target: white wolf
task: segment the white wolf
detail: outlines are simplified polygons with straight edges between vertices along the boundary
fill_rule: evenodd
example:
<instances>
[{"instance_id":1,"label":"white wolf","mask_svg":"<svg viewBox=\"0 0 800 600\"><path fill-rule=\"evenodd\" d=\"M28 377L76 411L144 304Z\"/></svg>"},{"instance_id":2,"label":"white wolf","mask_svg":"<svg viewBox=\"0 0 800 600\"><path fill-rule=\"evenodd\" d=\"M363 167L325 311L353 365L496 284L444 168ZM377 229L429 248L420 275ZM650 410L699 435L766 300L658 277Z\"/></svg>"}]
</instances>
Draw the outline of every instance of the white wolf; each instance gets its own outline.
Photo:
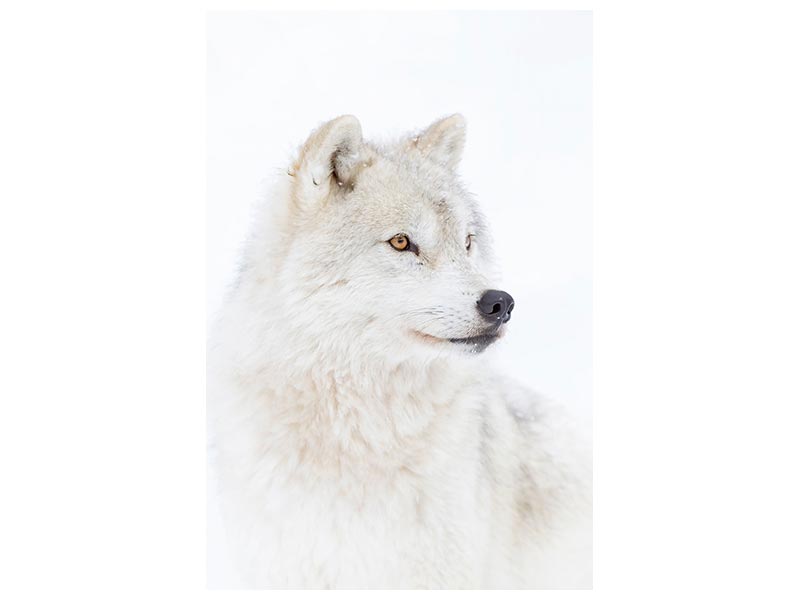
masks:
<instances>
[{"instance_id":1,"label":"white wolf","mask_svg":"<svg viewBox=\"0 0 800 600\"><path fill-rule=\"evenodd\" d=\"M465 119L455 114L393 144L379 145L363 141L359 121L353 116L338 117L314 131L257 219L244 253L240 274L214 329L209 352L209 414L224 517L246 581L258 588L425 588L590 587L590 542L572 544L590 535L589 473L550 403L491 370L484 349L503 336L514 302L509 294L493 289L492 258L485 221L455 173L465 140Z\"/></svg>"}]
</instances>

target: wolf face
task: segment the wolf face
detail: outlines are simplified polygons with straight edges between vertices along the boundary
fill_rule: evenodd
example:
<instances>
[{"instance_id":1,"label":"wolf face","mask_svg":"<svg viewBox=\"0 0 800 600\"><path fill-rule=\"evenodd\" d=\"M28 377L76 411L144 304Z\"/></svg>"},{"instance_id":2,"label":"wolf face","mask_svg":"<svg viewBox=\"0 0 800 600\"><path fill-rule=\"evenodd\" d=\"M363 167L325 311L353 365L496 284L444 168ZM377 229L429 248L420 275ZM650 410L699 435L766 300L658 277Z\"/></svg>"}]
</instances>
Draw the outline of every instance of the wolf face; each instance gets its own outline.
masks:
<instances>
[{"instance_id":1,"label":"wolf face","mask_svg":"<svg viewBox=\"0 0 800 600\"><path fill-rule=\"evenodd\" d=\"M459 114L438 121L422 133L383 147L363 141L359 122L352 116L340 116L312 133L288 171L286 206L278 219L279 231L268 254L274 258L273 291L275 317L296 336L313 332L316 345L348 352L355 346L390 355L404 355L410 353L479 352L503 335L514 304L510 294L491 288L494 271L488 230L475 202L460 183L455 171L465 142L465 121Z\"/></svg>"}]
</instances>

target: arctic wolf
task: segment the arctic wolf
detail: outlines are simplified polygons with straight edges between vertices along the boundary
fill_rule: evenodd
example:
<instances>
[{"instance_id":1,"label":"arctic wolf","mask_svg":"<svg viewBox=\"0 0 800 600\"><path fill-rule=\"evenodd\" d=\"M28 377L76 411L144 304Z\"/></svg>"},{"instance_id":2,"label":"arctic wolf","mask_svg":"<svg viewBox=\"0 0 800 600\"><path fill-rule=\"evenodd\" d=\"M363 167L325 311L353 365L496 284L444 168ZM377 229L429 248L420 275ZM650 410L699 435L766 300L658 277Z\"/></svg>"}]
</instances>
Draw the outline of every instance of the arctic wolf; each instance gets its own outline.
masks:
<instances>
[{"instance_id":1,"label":"arctic wolf","mask_svg":"<svg viewBox=\"0 0 800 600\"><path fill-rule=\"evenodd\" d=\"M465 119L455 114L393 143L380 145L363 140L360 123L353 115L335 118L312 133L257 216L253 233L246 245L239 275L211 337L209 357L209 414L223 514L245 580L253 587L292 588L493 588L590 586L588 474L555 406L492 370L489 358L516 314L512 294L497 288L486 221L455 173L465 141Z\"/></svg>"}]
</instances>

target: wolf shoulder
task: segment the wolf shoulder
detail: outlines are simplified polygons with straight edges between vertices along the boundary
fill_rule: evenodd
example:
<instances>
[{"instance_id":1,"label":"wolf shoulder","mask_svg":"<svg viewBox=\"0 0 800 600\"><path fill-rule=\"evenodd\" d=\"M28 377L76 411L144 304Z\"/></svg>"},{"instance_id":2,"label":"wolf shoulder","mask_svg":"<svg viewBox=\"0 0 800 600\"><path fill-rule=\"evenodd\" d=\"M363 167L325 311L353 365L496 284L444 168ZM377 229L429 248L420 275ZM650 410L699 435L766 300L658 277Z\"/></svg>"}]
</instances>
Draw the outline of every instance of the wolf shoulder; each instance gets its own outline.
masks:
<instances>
[{"instance_id":1,"label":"wolf shoulder","mask_svg":"<svg viewBox=\"0 0 800 600\"><path fill-rule=\"evenodd\" d=\"M497 375L485 378L470 390L476 403L478 440L481 473L480 484L486 492L499 545L508 555L509 562L499 572L511 570L513 581L526 587L541 588L591 588L592 519L591 502L591 454L577 424L559 403L529 389L509 377Z\"/></svg>"}]
</instances>

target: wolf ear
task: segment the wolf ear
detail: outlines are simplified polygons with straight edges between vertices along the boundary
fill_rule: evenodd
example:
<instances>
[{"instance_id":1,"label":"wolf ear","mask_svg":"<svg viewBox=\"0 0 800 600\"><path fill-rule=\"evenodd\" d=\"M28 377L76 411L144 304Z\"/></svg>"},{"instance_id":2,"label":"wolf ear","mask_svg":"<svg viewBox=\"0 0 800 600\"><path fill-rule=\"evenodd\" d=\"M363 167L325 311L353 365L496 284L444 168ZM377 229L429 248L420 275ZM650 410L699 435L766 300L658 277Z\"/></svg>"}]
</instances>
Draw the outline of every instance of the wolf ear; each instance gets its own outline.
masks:
<instances>
[{"instance_id":1,"label":"wolf ear","mask_svg":"<svg viewBox=\"0 0 800 600\"><path fill-rule=\"evenodd\" d=\"M290 176L296 177L306 193L316 197L326 195L333 189L349 184L358 164L362 143L362 133L359 121L353 115L344 115L327 122L313 132L302 147L297 160L289 171Z\"/></svg>"},{"instance_id":2,"label":"wolf ear","mask_svg":"<svg viewBox=\"0 0 800 600\"><path fill-rule=\"evenodd\" d=\"M435 122L411 141L411 145L417 149L425 156L438 163L455 170L461 158L466 138L466 119L460 114L456 113Z\"/></svg>"}]
</instances>

